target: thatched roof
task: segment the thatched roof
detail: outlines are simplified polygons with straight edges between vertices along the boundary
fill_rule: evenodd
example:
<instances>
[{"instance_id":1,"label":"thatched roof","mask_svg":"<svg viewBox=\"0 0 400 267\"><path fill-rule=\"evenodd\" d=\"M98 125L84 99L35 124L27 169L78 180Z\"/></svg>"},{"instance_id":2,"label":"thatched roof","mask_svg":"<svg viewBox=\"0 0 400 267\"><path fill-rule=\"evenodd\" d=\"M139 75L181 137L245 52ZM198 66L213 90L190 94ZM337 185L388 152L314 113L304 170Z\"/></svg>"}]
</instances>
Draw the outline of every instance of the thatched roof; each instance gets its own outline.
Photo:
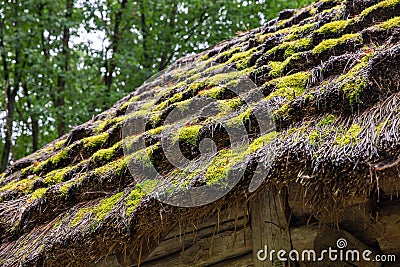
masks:
<instances>
[{"instance_id":1,"label":"thatched roof","mask_svg":"<svg viewBox=\"0 0 400 267\"><path fill-rule=\"evenodd\" d=\"M195 224L198 219L238 201L246 201L272 186L283 188L293 183L303 187L305 203L316 211L327 210L331 211L343 205L349 198L365 196L399 179L400 149L400 0L338 1L324 0L298 10L288 10L280 13L279 17L258 28L221 43L200 54L180 59L164 73L154 78L106 111L35 153L11 165L6 173L0 175L0 266L35 265L57 266L90 264L113 253L123 258L127 253L139 260L149 254L173 226ZM171 129L178 122L165 120L172 111L178 109L186 113L189 104L204 98L214 99L206 109L211 111L216 104L222 107L214 117L197 117L185 122L183 130L176 136L183 154L197 164L197 168L182 170L169 162L160 144L165 129ZM243 174L227 195L213 202L201 206L185 208L164 204L154 192L175 194L201 186L214 186L222 190L229 185L228 177L244 169ZM264 103L268 104L276 128L261 132L255 103L250 104L243 100L251 94L262 94ZM230 141L219 119L228 120L227 126L244 125L250 145L239 150L230 148ZM216 142L219 152L212 155L207 164L201 164L199 141L203 138L211 138ZM254 192L249 192L249 184L256 169L260 165L270 168L268 174ZM145 183L140 171L132 175L132 170L145 170L153 165L160 175L151 178L164 183ZM255 86L243 86L239 97L228 86L238 86L243 81L251 81ZM131 129L124 135L123 130L131 118L144 126ZM139 143L145 145L133 155L126 154L127 147L140 148Z\"/></svg>"}]
</instances>

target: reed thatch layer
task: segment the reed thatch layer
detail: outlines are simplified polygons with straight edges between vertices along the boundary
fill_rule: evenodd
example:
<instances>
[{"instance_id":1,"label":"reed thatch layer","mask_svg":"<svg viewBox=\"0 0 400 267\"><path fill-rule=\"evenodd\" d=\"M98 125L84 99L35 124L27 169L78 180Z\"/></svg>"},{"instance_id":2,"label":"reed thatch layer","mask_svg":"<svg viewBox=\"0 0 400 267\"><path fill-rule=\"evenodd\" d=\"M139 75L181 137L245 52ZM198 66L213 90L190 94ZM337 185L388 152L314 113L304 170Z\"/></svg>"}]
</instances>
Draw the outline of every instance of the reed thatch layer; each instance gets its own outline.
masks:
<instances>
[{"instance_id":1,"label":"reed thatch layer","mask_svg":"<svg viewBox=\"0 0 400 267\"><path fill-rule=\"evenodd\" d=\"M270 186L282 188L295 182L304 188L306 202L317 211L336 209L352 196L361 197L379 191L379 184L399 179L400 149L400 0L372 1L340 1L324 0L298 10L285 11L262 27L242 34L200 54L180 59L165 72L149 81L108 110L37 152L15 163L0 178L0 264L5 266L32 265L60 266L92 263L111 254L116 254L122 261L128 254L139 261L151 252L160 240L176 225L196 224L198 219L218 211L221 207L250 199ZM173 128L179 122L167 119L174 109L186 114L188 107L196 107L196 103L204 103L206 111L218 110L213 116L196 117L185 122L184 131L176 135L183 155L192 161L191 169L180 169L171 164L160 145L165 130ZM226 196L210 204L191 208L180 208L164 204L156 199L156 193L165 192L179 195L189 189L205 185L219 189L229 185L226 180L243 170L238 182ZM230 136L222 125L243 126L250 144L239 151L231 148ZM261 131L257 102L267 104L276 129L266 132ZM214 139L217 150L205 165L202 161L199 144L204 137ZM258 166L269 167L268 175L259 181L261 185L254 193L248 190L251 179L256 175ZM143 184L141 175L152 165L161 175L155 184ZM122 138L124 125L133 118L144 127L134 127ZM143 144L143 148L133 155L125 155L127 144L135 150ZM263 95L253 104L244 101L255 95ZM133 176L127 166L137 171ZM205 99L216 101L201 102Z\"/></svg>"}]
</instances>

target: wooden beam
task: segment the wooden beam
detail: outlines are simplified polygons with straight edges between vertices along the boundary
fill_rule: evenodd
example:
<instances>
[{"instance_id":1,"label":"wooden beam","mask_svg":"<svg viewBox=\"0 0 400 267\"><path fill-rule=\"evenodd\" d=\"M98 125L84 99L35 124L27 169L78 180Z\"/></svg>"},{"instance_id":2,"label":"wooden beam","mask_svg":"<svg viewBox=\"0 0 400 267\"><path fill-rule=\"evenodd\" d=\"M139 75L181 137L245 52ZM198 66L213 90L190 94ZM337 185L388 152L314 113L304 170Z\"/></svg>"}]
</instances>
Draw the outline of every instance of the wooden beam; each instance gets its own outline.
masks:
<instances>
[{"instance_id":1,"label":"wooden beam","mask_svg":"<svg viewBox=\"0 0 400 267\"><path fill-rule=\"evenodd\" d=\"M290 238L289 223L290 209L288 205L286 192L282 192L278 193L276 189L272 189L259 195L259 197L252 202L251 211L251 224L253 248L253 257L254 267L265 267L288 266L295 266L294 263L284 262L279 262L277 255L278 251L283 250L289 253L292 247ZM272 254L272 262L270 259Z\"/></svg>"}]
</instances>

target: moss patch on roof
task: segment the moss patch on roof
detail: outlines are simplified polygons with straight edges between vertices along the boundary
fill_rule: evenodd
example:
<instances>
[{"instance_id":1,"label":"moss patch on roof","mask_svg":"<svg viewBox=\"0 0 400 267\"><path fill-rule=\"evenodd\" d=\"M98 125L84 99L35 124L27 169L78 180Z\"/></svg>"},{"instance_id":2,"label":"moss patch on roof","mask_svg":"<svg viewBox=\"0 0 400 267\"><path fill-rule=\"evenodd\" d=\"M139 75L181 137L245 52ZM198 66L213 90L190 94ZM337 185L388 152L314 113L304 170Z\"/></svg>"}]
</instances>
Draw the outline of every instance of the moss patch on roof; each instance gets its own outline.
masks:
<instances>
[{"instance_id":1,"label":"moss patch on roof","mask_svg":"<svg viewBox=\"0 0 400 267\"><path fill-rule=\"evenodd\" d=\"M85 217L86 215L90 214L94 215L97 222L101 222L114 207L121 199L124 193L120 192L108 198L104 199L97 205L93 207L89 208L83 208L79 210L78 211L73 219L71 220L70 225L71 227L75 226L81 222Z\"/></svg>"},{"instance_id":2,"label":"moss patch on roof","mask_svg":"<svg viewBox=\"0 0 400 267\"><path fill-rule=\"evenodd\" d=\"M343 20L333 21L324 25L315 32L317 32L323 34L333 33L336 34L341 32L348 26L353 23L353 19L349 19L347 20Z\"/></svg>"},{"instance_id":3,"label":"moss patch on roof","mask_svg":"<svg viewBox=\"0 0 400 267\"><path fill-rule=\"evenodd\" d=\"M357 33L353 34L346 34L342 36L339 38L324 40L315 47L313 48L312 52L315 54L319 54L328 50L330 50L335 47L341 44L345 43L350 40L355 41L359 43L362 43L362 38L361 34Z\"/></svg>"},{"instance_id":4,"label":"moss patch on roof","mask_svg":"<svg viewBox=\"0 0 400 267\"><path fill-rule=\"evenodd\" d=\"M269 82L270 85L276 86L276 90L275 90L266 98L269 99L275 97L283 97L289 100L293 99L302 95L306 88L307 82L311 75L309 72L299 72L294 74L275 79Z\"/></svg>"}]
</instances>

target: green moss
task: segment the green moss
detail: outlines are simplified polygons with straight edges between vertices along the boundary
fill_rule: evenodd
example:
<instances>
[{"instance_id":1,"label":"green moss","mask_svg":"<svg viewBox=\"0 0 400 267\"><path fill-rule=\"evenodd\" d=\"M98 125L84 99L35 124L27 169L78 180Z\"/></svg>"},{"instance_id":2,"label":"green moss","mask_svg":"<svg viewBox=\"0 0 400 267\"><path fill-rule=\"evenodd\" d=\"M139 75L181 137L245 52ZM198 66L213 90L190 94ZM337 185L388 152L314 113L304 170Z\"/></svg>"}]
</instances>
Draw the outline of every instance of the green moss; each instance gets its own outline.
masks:
<instances>
[{"instance_id":1,"label":"green moss","mask_svg":"<svg viewBox=\"0 0 400 267\"><path fill-rule=\"evenodd\" d=\"M117 117L112 119L106 120L102 122L97 126L96 131L98 132L102 132L107 128L108 128L112 125L123 122L126 118L127 117L123 116L121 117Z\"/></svg>"},{"instance_id":2,"label":"green moss","mask_svg":"<svg viewBox=\"0 0 400 267\"><path fill-rule=\"evenodd\" d=\"M251 57L257 50L257 46L253 48L248 50L247 51L235 53L226 63L228 64L233 62L235 63L238 70L241 70L247 68Z\"/></svg>"},{"instance_id":3,"label":"green moss","mask_svg":"<svg viewBox=\"0 0 400 267\"><path fill-rule=\"evenodd\" d=\"M86 149L94 150L100 147L104 144L107 139L109 135L107 132L101 134L89 137L82 139L83 144Z\"/></svg>"},{"instance_id":4,"label":"green moss","mask_svg":"<svg viewBox=\"0 0 400 267\"><path fill-rule=\"evenodd\" d=\"M217 156L212 159L205 167L195 169L194 171L190 170L184 170L179 174L174 175L178 178L173 187L169 189L172 193L179 183L181 189L184 190L193 178L197 177L199 174L203 173L206 180L206 185L211 186L218 185L222 187L224 186L229 174L232 170L235 164L239 163L242 160L247 156L251 154L256 152L268 143L273 141L279 133L276 132L271 132L256 139L250 144L247 146L240 147L236 147L232 149L224 149L219 151Z\"/></svg>"},{"instance_id":5,"label":"green moss","mask_svg":"<svg viewBox=\"0 0 400 267\"><path fill-rule=\"evenodd\" d=\"M126 102L121 106L121 109L127 109L129 106L130 105L140 100L140 96L135 96L133 97Z\"/></svg>"},{"instance_id":6,"label":"green moss","mask_svg":"<svg viewBox=\"0 0 400 267\"><path fill-rule=\"evenodd\" d=\"M142 198L149 194L150 192L154 190L158 182L157 180L146 180L141 183L137 184L133 190L130 193L126 199L126 216L130 216Z\"/></svg>"},{"instance_id":7,"label":"green moss","mask_svg":"<svg viewBox=\"0 0 400 267\"><path fill-rule=\"evenodd\" d=\"M77 225L78 223L82 221L85 216L89 213L91 209L89 208L83 208L79 210L78 211L75 215L75 216L71 222L70 221L70 226L72 227Z\"/></svg>"},{"instance_id":8,"label":"green moss","mask_svg":"<svg viewBox=\"0 0 400 267\"><path fill-rule=\"evenodd\" d=\"M357 33L355 34L346 34L339 38L334 39L330 39L324 40L315 47L312 51L315 54L319 54L325 51L331 50L333 48L337 46L345 43L350 40L357 41L355 42L361 43L362 39L361 34Z\"/></svg>"},{"instance_id":9,"label":"green moss","mask_svg":"<svg viewBox=\"0 0 400 267\"><path fill-rule=\"evenodd\" d=\"M50 162L51 162L53 166L57 166L60 162L68 158L68 153L69 151L70 150L66 149L64 150L59 153L55 155L50 158Z\"/></svg>"},{"instance_id":10,"label":"green moss","mask_svg":"<svg viewBox=\"0 0 400 267\"><path fill-rule=\"evenodd\" d=\"M30 174L32 174L33 169L34 169L33 165L29 166L25 168L24 167L21 171L21 175L23 176L26 176ZM1 175L0 177L0 183L1 181Z\"/></svg>"},{"instance_id":11,"label":"green moss","mask_svg":"<svg viewBox=\"0 0 400 267\"><path fill-rule=\"evenodd\" d=\"M216 87L212 87L212 88L200 91L198 95L201 96L209 97L215 99L220 99L222 95L225 90L225 88L224 87L214 86Z\"/></svg>"},{"instance_id":12,"label":"green moss","mask_svg":"<svg viewBox=\"0 0 400 267\"><path fill-rule=\"evenodd\" d=\"M58 221L54 224L52 228L53 230L56 229L62 224L63 220L60 220Z\"/></svg>"},{"instance_id":13,"label":"green moss","mask_svg":"<svg viewBox=\"0 0 400 267\"><path fill-rule=\"evenodd\" d=\"M208 59L209 59L209 57L208 53L207 53L203 55L198 58L197 61L204 61Z\"/></svg>"},{"instance_id":14,"label":"green moss","mask_svg":"<svg viewBox=\"0 0 400 267\"><path fill-rule=\"evenodd\" d=\"M237 116L233 117L232 119L228 120L227 125L227 126L232 127L237 127L241 125L243 125L244 121L248 120L250 117L252 111L250 107L247 108L247 109L242 112Z\"/></svg>"},{"instance_id":15,"label":"green moss","mask_svg":"<svg viewBox=\"0 0 400 267\"><path fill-rule=\"evenodd\" d=\"M114 195L108 198L104 199L97 205L91 208L83 208L78 211L73 219L70 223L72 227L76 225L83 220L88 213L90 213L94 215L96 219L97 223L98 222L102 221L105 217L114 207L120 200L123 195L123 191L119 193Z\"/></svg>"},{"instance_id":16,"label":"green moss","mask_svg":"<svg viewBox=\"0 0 400 267\"><path fill-rule=\"evenodd\" d=\"M351 104L354 104L358 99L366 84L364 78L360 77L356 77L356 78L350 80L344 84L342 88L346 95L349 99Z\"/></svg>"},{"instance_id":17,"label":"green moss","mask_svg":"<svg viewBox=\"0 0 400 267\"><path fill-rule=\"evenodd\" d=\"M36 199L42 198L45 195L47 188L42 188L35 190L32 194L30 198L30 201L32 201Z\"/></svg>"},{"instance_id":18,"label":"green moss","mask_svg":"<svg viewBox=\"0 0 400 267\"><path fill-rule=\"evenodd\" d=\"M63 196L67 195L69 188L75 183L71 181L69 182L68 182L63 185L59 188L59 190L62 196Z\"/></svg>"},{"instance_id":19,"label":"green moss","mask_svg":"<svg viewBox=\"0 0 400 267\"><path fill-rule=\"evenodd\" d=\"M305 91L307 82L310 77L310 72L299 72L294 74L275 79L270 81L268 85L276 86L276 90L266 97L269 99L277 96L286 98L287 100L291 100L302 95Z\"/></svg>"},{"instance_id":20,"label":"green moss","mask_svg":"<svg viewBox=\"0 0 400 267\"><path fill-rule=\"evenodd\" d=\"M68 160L70 147L68 147L44 161L39 164L33 169L33 173L37 174L42 171L42 169L46 166L50 166L55 167L59 166L61 162L67 159Z\"/></svg>"},{"instance_id":21,"label":"green moss","mask_svg":"<svg viewBox=\"0 0 400 267\"><path fill-rule=\"evenodd\" d=\"M275 61L271 61L267 64L271 67L271 71L269 73L270 76L274 77L278 77L282 75L285 67L286 67L287 63L286 60L283 62Z\"/></svg>"},{"instance_id":22,"label":"green moss","mask_svg":"<svg viewBox=\"0 0 400 267\"><path fill-rule=\"evenodd\" d=\"M153 112L158 111L164 110L166 107L174 103L176 103L182 100L183 96L183 93L181 92L174 94L172 97L164 101L159 104L152 110Z\"/></svg>"},{"instance_id":23,"label":"green moss","mask_svg":"<svg viewBox=\"0 0 400 267\"><path fill-rule=\"evenodd\" d=\"M175 106L179 111L183 112L188 110L190 107L191 102L192 104L193 98L190 98L188 99L174 104L174 108Z\"/></svg>"},{"instance_id":24,"label":"green moss","mask_svg":"<svg viewBox=\"0 0 400 267\"><path fill-rule=\"evenodd\" d=\"M73 168L69 166L64 168L63 169L51 171L51 172L47 174L43 180L43 183L46 185L52 185L57 184L63 181L64 178L68 171L69 171Z\"/></svg>"},{"instance_id":25,"label":"green moss","mask_svg":"<svg viewBox=\"0 0 400 267\"><path fill-rule=\"evenodd\" d=\"M375 127L375 131L378 135L381 134L382 131L384 127L387 127L390 123L391 122L387 119L384 121L383 121L380 123Z\"/></svg>"},{"instance_id":26,"label":"green moss","mask_svg":"<svg viewBox=\"0 0 400 267\"><path fill-rule=\"evenodd\" d=\"M62 140L55 143L55 147L56 149L60 149L64 147L67 141L67 139L63 140Z\"/></svg>"},{"instance_id":27,"label":"green moss","mask_svg":"<svg viewBox=\"0 0 400 267\"><path fill-rule=\"evenodd\" d=\"M366 16L372 12L379 9L388 9L386 8L392 9L396 7L396 5L400 3L400 0L385 0L387 1L382 1L362 11L359 17L362 18Z\"/></svg>"},{"instance_id":28,"label":"green moss","mask_svg":"<svg viewBox=\"0 0 400 267\"><path fill-rule=\"evenodd\" d=\"M273 112L273 114L275 118L280 117L285 117L289 116L289 113L291 109L288 104L283 104L282 106Z\"/></svg>"},{"instance_id":29,"label":"green moss","mask_svg":"<svg viewBox=\"0 0 400 267\"><path fill-rule=\"evenodd\" d=\"M279 51L284 51L284 55L286 59L287 58L291 56L297 52L308 49L310 46L312 41L311 38L302 38L300 39L288 42L284 42L281 44L273 48L266 52L266 54L271 54L275 53Z\"/></svg>"},{"instance_id":30,"label":"green moss","mask_svg":"<svg viewBox=\"0 0 400 267\"><path fill-rule=\"evenodd\" d=\"M299 52L294 54L293 54L282 62L274 61L270 61L269 64L268 64L271 69L269 73L270 76L273 77L278 77L282 75L286 67L292 60L296 60L300 58L301 54L301 52Z\"/></svg>"},{"instance_id":31,"label":"green moss","mask_svg":"<svg viewBox=\"0 0 400 267\"><path fill-rule=\"evenodd\" d=\"M95 169L94 172L97 175L101 176L106 173L110 172L114 172L116 175L120 175L126 170L127 166L127 159L125 158L120 158L120 159L113 161L107 164Z\"/></svg>"},{"instance_id":32,"label":"green moss","mask_svg":"<svg viewBox=\"0 0 400 267\"><path fill-rule=\"evenodd\" d=\"M142 149L133 153L132 155L129 155L127 160L128 162L131 160L142 163L145 167L150 167L152 166L153 152L159 148L160 144L161 143L157 143L153 145Z\"/></svg>"},{"instance_id":33,"label":"green moss","mask_svg":"<svg viewBox=\"0 0 400 267\"><path fill-rule=\"evenodd\" d=\"M29 193L32 189L34 181L34 179L27 179L29 178L18 181L12 181L0 188L0 192L3 192L8 190L15 191L20 191L24 193Z\"/></svg>"},{"instance_id":34,"label":"green moss","mask_svg":"<svg viewBox=\"0 0 400 267\"><path fill-rule=\"evenodd\" d=\"M183 96L183 94L184 93L180 92L175 94L169 99L169 103L172 104L181 100L182 100Z\"/></svg>"},{"instance_id":35,"label":"green moss","mask_svg":"<svg viewBox=\"0 0 400 267\"><path fill-rule=\"evenodd\" d=\"M120 200L123 195L123 192L121 192L111 197L105 199L101 201L99 205L92 209L92 212L96 217L98 221L102 221L104 218L113 208Z\"/></svg>"},{"instance_id":36,"label":"green moss","mask_svg":"<svg viewBox=\"0 0 400 267\"><path fill-rule=\"evenodd\" d=\"M206 82L207 86L212 86L210 87L218 86L222 84L230 85L234 86L234 85L238 84L240 78L246 77L254 68L255 67L250 67L245 69L236 71L228 72L218 73L212 76L204 78L205 83Z\"/></svg>"},{"instance_id":37,"label":"green moss","mask_svg":"<svg viewBox=\"0 0 400 267\"><path fill-rule=\"evenodd\" d=\"M239 96L234 98L225 100L218 100L218 105L222 112L224 112L233 111L239 109L242 105L243 107L244 103Z\"/></svg>"},{"instance_id":38,"label":"green moss","mask_svg":"<svg viewBox=\"0 0 400 267\"><path fill-rule=\"evenodd\" d=\"M92 161L100 163L101 162L108 162L117 156L118 151L121 149L122 144L122 140L120 141L112 146L112 147L104 149L102 149L93 154L92 159Z\"/></svg>"},{"instance_id":39,"label":"green moss","mask_svg":"<svg viewBox=\"0 0 400 267\"><path fill-rule=\"evenodd\" d=\"M157 127L158 128L148 130L146 133L151 136L155 136L160 134L164 128L164 126L161 126Z\"/></svg>"},{"instance_id":40,"label":"green moss","mask_svg":"<svg viewBox=\"0 0 400 267\"><path fill-rule=\"evenodd\" d=\"M260 149L265 145L271 142L277 137L279 133L275 131L268 133L256 139L250 144L248 150L250 151L247 153L251 154L254 153Z\"/></svg>"},{"instance_id":41,"label":"green moss","mask_svg":"<svg viewBox=\"0 0 400 267\"><path fill-rule=\"evenodd\" d=\"M344 146L349 144L358 142L358 141L357 137L362 130L361 126L358 124L353 124L347 131L346 133L338 136L335 143L336 144L340 146Z\"/></svg>"},{"instance_id":42,"label":"green moss","mask_svg":"<svg viewBox=\"0 0 400 267\"><path fill-rule=\"evenodd\" d=\"M353 20L351 19L347 19L349 20L340 20L331 22L324 25L319 29L316 32L318 33L325 34L334 33L332 34L337 34L341 32L347 27L353 23Z\"/></svg>"},{"instance_id":43,"label":"green moss","mask_svg":"<svg viewBox=\"0 0 400 267\"><path fill-rule=\"evenodd\" d=\"M301 34L306 34L312 31L315 27L316 23L309 23L301 26L297 26L297 25L291 27L290 32L286 37L285 35L284 41L293 41L298 38Z\"/></svg>"},{"instance_id":44,"label":"green moss","mask_svg":"<svg viewBox=\"0 0 400 267\"><path fill-rule=\"evenodd\" d=\"M397 16L382 23L377 26L381 29L388 30L389 30L395 27L396 27L400 26L400 16Z\"/></svg>"},{"instance_id":45,"label":"green moss","mask_svg":"<svg viewBox=\"0 0 400 267\"><path fill-rule=\"evenodd\" d=\"M198 134L200 130L203 127L200 125L192 125L190 126L186 126L180 129L176 135L175 139L174 137L174 142L180 141L180 142L184 141L188 143L194 145L192 146L197 146L198 144Z\"/></svg>"},{"instance_id":46,"label":"green moss","mask_svg":"<svg viewBox=\"0 0 400 267\"><path fill-rule=\"evenodd\" d=\"M321 136L321 132L318 130L315 130L311 131L311 132L308 137L310 144L314 145L315 144L320 140Z\"/></svg>"},{"instance_id":47,"label":"green moss","mask_svg":"<svg viewBox=\"0 0 400 267\"><path fill-rule=\"evenodd\" d=\"M321 126L319 127L332 124L335 120L335 116L331 114L328 115L318 123L318 126Z\"/></svg>"},{"instance_id":48,"label":"green moss","mask_svg":"<svg viewBox=\"0 0 400 267\"><path fill-rule=\"evenodd\" d=\"M215 56L214 59L223 57L227 57L229 58L234 54L240 52L240 47L235 47L231 49L218 54L218 55Z\"/></svg>"},{"instance_id":49,"label":"green moss","mask_svg":"<svg viewBox=\"0 0 400 267\"><path fill-rule=\"evenodd\" d=\"M370 53L363 57L357 65L356 65L349 71L345 74L341 75L338 79L339 86L344 92L346 96L350 101L351 105L355 103L366 85L367 81L362 72L363 68L367 67L369 61L376 53Z\"/></svg>"},{"instance_id":50,"label":"green moss","mask_svg":"<svg viewBox=\"0 0 400 267\"><path fill-rule=\"evenodd\" d=\"M239 149L235 150L220 150L217 156L211 161L206 170L204 176L206 179L206 184L209 186L217 185L224 186L224 182L228 176L229 173L234 165L241 160L247 155L244 151L249 151L243 148Z\"/></svg>"},{"instance_id":51,"label":"green moss","mask_svg":"<svg viewBox=\"0 0 400 267\"><path fill-rule=\"evenodd\" d=\"M155 127L159 124L161 120L161 116L162 112L160 112L154 111L150 113L149 119L149 123L154 127Z\"/></svg>"}]
</instances>

